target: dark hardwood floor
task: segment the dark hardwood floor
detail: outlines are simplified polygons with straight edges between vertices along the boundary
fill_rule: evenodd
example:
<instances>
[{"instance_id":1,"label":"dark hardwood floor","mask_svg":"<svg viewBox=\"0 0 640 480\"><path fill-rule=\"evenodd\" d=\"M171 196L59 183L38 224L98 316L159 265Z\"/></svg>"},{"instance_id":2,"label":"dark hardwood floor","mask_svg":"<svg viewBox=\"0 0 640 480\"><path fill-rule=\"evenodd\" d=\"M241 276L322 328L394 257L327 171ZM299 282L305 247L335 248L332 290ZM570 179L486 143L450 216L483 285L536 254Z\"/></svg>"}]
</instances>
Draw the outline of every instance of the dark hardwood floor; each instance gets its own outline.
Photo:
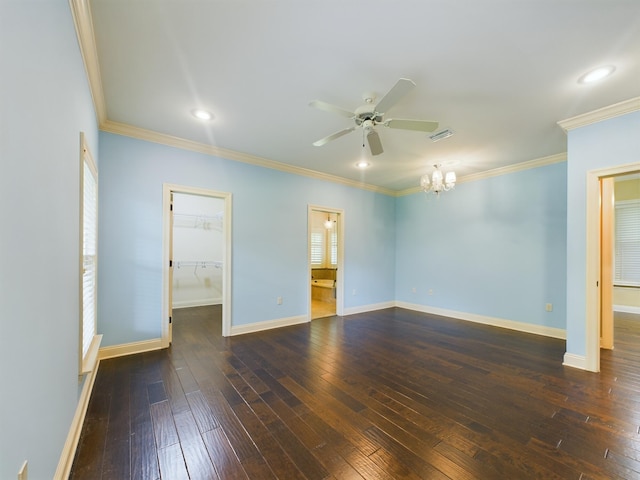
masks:
<instances>
[{"instance_id":1,"label":"dark hardwood floor","mask_svg":"<svg viewBox=\"0 0 640 480\"><path fill-rule=\"evenodd\" d=\"M590 479L640 479L640 317L616 314L616 350L602 352L602 373L595 374L561 366L566 342L399 309L390 309L359 315L323 318L308 324L224 339L220 334L220 307L203 307L175 311L174 342L170 349L114 359L101 362L72 471L71 479L313 479Z\"/></svg>"}]
</instances>

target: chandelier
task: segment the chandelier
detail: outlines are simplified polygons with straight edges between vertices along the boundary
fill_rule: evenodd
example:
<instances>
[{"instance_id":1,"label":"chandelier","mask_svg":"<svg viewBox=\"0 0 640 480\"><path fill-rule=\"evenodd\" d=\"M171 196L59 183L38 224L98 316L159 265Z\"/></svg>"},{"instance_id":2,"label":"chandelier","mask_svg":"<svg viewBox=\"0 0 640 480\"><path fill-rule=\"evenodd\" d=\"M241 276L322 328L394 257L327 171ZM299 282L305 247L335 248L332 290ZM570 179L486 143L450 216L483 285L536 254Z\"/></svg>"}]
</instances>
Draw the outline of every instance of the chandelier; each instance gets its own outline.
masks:
<instances>
[{"instance_id":1,"label":"chandelier","mask_svg":"<svg viewBox=\"0 0 640 480\"><path fill-rule=\"evenodd\" d=\"M426 193L433 193L438 195L443 191L447 191L454 188L456 181L456 173L452 171L447 172L444 176L440 169L441 165L439 164L434 165L434 170L431 177L427 174L423 175L420 180L421 189Z\"/></svg>"}]
</instances>

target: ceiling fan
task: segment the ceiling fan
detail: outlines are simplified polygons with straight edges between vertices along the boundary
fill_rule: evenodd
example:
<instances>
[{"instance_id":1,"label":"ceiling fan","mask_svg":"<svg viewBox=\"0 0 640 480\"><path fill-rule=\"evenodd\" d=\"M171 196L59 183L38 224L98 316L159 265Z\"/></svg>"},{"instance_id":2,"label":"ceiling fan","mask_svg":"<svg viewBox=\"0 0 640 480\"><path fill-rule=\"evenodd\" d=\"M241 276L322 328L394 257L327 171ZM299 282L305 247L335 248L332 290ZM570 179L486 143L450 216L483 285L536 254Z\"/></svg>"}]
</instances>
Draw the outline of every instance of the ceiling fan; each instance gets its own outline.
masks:
<instances>
[{"instance_id":1,"label":"ceiling fan","mask_svg":"<svg viewBox=\"0 0 640 480\"><path fill-rule=\"evenodd\" d=\"M383 153L383 148L378 133L374 128L380 125L390 128L427 132L431 132L437 129L438 122L422 120L400 119L385 119L384 115L391 108L404 96L415 87L415 83L410 79L400 78L396 83L379 102L375 103L376 99L374 94L367 93L363 97L366 103L352 112L322 101L317 100L310 103L312 107L331 112L350 118L355 121L355 126L346 128L314 142L313 146L321 146L361 127L363 131L363 140L365 135L373 156Z\"/></svg>"}]
</instances>

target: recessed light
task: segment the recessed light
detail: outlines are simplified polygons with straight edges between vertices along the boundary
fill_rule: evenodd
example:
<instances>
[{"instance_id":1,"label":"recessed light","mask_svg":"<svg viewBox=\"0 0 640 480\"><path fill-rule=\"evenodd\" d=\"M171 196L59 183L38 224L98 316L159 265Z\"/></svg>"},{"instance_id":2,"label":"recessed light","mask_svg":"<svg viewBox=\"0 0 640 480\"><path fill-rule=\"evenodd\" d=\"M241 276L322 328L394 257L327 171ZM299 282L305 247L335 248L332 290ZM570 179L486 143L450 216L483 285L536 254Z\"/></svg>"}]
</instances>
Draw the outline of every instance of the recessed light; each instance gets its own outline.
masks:
<instances>
[{"instance_id":1,"label":"recessed light","mask_svg":"<svg viewBox=\"0 0 640 480\"><path fill-rule=\"evenodd\" d=\"M370 166L370 163L365 160L361 160L356 163L356 166L359 168L364 169Z\"/></svg>"},{"instance_id":2,"label":"recessed light","mask_svg":"<svg viewBox=\"0 0 640 480\"><path fill-rule=\"evenodd\" d=\"M579 78L578 83L587 84L593 83L603 79L611 75L615 70L615 66L611 65L607 65L592 70L586 73Z\"/></svg>"},{"instance_id":3,"label":"recessed light","mask_svg":"<svg viewBox=\"0 0 640 480\"><path fill-rule=\"evenodd\" d=\"M193 109L192 112L193 116L201 120L207 121L212 119L213 118L213 114L208 111L200 109Z\"/></svg>"}]
</instances>

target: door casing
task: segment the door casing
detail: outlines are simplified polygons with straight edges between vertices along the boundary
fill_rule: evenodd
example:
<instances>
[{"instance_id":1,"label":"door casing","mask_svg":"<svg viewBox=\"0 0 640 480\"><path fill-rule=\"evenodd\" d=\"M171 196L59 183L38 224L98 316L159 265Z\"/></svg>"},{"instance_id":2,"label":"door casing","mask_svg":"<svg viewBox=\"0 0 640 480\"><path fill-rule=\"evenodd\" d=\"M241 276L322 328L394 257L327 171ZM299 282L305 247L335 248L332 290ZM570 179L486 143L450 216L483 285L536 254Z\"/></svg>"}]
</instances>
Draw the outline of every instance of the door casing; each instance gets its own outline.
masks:
<instances>
[{"instance_id":1,"label":"door casing","mask_svg":"<svg viewBox=\"0 0 640 480\"><path fill-rule=\"evenodd\" d=\"M344 316L344 233L345 217L344 210L331 207L309 204L307 217L308 221L307 243L308 251L308 270L307 309L308 321L311 321L312 313L312 308L311 297L312 293L311 286L311 273L312 269L311 260L311 240L312 218L312 212L316 211L333 214L337 215L338 243L338 260L336 282L336 315L340 316Z\"/></svg>"},{"instance_id":2,"label":"door casing","mask_svg":"<svg viewBox=\"0 0 640 480\"><path fill-rule=\"evenodd\" d=\"M222 230L223 240L222 297L223 306L222 311L222 336L230 336L232 319L231 265L232 253L232 193L187 186L164 183L163 188L163 303L161 325L162 338L161 343L163 348L168 347L172 340L172 330L170 322L172 289L172 268L170 264L172 252L172 218L171 205L173 193L179 193L204 196L222 199L224 203L223 223Z\"/></svg>"}]
</instances>

